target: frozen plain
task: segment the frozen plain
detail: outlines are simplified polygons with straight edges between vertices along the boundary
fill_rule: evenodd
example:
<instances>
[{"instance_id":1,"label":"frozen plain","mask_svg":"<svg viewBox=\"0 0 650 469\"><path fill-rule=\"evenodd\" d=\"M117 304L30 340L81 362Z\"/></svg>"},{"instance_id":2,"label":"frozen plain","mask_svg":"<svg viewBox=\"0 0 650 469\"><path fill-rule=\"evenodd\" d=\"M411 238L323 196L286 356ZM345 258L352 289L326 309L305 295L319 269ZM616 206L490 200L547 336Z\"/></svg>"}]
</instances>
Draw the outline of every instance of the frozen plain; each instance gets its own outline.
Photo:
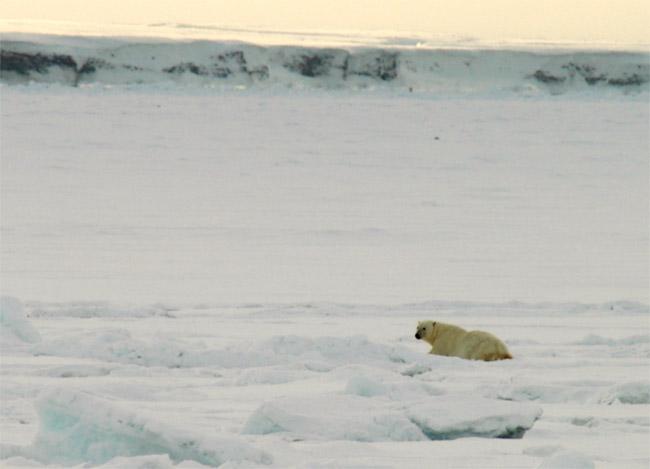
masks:
<instances>
[{"instance_id":1,"label":"frozen plain","mask_svg":"<svg viewBox=\"0 0 650 469\"><path fill-rule=\"evenodd\" d=\"M2 87L2 292L20 298L33 329L3 311L1 448L6 466L100 463L110 467L167 467L183 459L186 468L225 460L230 467L423 467L648 467L650 424L650 316L648 310L648 108L646 99L579 97L442 99L394 93L252 91L221 93L173 88L120 88ZM426 356L427 347L413 339L415 322L425 317L488 330L504 338L516 359L489 364ZM522 439L480 438L475 435L517 423L543 413ZM475 410L474 419L455 420L448 409ZM417 431L430 434L464 436L453 440L421 440ZM66 429L51 422L78 422ZM20 311L10 300L5 310Z\"/></svg>"}]
</instances>

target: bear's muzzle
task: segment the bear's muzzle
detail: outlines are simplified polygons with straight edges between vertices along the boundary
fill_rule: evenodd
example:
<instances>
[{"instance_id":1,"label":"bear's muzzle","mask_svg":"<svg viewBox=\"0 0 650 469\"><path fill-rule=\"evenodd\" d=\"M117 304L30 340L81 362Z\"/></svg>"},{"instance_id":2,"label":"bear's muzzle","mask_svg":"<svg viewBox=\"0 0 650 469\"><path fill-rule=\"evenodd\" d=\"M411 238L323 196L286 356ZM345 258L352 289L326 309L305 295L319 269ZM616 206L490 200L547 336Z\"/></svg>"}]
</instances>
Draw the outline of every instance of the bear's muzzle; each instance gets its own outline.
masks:
<instances>
[{"instance_id":1,"label":"bear's muzzle","mask_svg":"<svg viewBox=\"0 0 650 469\"><path fill-rule=\"evenodd\" d=\"M421 337L419 332L416 332L415 337L415 338L419 340Z\"/></svg>"}]
</instances>

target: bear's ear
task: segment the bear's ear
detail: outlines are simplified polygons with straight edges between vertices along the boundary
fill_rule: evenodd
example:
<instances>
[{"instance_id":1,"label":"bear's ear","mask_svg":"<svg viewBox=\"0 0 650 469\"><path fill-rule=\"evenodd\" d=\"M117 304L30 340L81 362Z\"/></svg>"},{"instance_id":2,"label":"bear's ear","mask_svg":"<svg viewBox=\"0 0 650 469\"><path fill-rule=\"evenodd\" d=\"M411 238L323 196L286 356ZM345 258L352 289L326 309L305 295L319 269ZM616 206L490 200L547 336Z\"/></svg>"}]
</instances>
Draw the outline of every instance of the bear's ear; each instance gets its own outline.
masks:
<instances>
[{"instance_id":1,"label":"bear's ear","mask_svg":"<svg viewBox=\"0 0 650 469\"><path fill-rule=\"evenodd\" d=\"M432 322L432 326L435 327L437 323L438 322L433 321L435 322Z\"/></svg>"}]
</instances>

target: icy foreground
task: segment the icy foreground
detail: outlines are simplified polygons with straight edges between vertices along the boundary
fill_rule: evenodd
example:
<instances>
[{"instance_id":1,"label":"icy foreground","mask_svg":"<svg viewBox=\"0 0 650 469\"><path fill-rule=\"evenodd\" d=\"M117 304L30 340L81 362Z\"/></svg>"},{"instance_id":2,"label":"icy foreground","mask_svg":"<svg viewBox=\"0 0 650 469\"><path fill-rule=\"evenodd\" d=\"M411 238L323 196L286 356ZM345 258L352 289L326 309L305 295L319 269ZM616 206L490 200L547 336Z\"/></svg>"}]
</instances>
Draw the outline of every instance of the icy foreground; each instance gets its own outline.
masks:
<instances>
[{"instance_id":1,"label":"icy foreground","mask_svg":"<svg viewBox=\"0 0 650 469\"><path fill-rule=\"evenodd\" d=\"M41 342L5 341L3 333L2 389L3 467L89 464L110 467L186 467L321 466L419 467L434 453L441 466L470 466L479 460L482 467L599 467L644 468L650 460L647 441L650 430L650 382L647 377L650 343L648 306L630 303L586 304L523 304L429 303L395 306L360 306L339 304L157 306L146 309L87 303L81 319L79 304L27 303L21 309L19 300L3 299L2 306L21 313L22 322L41 332ZM411 336L418 318L433 317L499 333L516 357L512 360L488 363L433 356ZM118 311L122 328L117 329L109 310Z\"/></svg>"},{"instance_id":2,"label":"icy foreground","mask_svg":"<svg viewBox=\"0 0 650 469\"><path fill-rule=\"evenodd\" d=\"M232 438L226 439L205 438L197 435L192 435L191 431L176 431L165 424L131 411L122 410L118 404L98 398L91 393L71 392L63 389L43 394L36 404L40 422L40 430L32 445L26 448L14 447L5 448L9 455L13 452L48 463L73 464L82 462L103 463L118 456L133 456L155 454L166 454L176 462L192 460L211 466L218 466L227 461L269 462L269 456L259 451L255 451L248 445Z\"/></svg>"}]
</instances>

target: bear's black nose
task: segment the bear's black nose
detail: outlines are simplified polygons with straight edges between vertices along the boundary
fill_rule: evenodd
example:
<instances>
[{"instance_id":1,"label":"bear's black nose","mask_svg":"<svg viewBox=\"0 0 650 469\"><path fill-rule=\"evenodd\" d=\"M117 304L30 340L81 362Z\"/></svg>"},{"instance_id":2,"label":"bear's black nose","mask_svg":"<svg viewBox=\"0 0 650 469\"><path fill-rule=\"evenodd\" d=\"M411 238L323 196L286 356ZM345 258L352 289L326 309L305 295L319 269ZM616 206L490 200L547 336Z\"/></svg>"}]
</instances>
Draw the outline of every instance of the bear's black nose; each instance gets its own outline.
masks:
<instances>
[{"instance_id":1,"label":"bear's black nose","mask_svg":"<svg viewBox=\"0 0 650 469\"><path fill-rule=\"evenodd\" d=\"M418 331L415 335L416 340L417 339L420 339L420 335Z\"/></svg>"}]
</instances>

